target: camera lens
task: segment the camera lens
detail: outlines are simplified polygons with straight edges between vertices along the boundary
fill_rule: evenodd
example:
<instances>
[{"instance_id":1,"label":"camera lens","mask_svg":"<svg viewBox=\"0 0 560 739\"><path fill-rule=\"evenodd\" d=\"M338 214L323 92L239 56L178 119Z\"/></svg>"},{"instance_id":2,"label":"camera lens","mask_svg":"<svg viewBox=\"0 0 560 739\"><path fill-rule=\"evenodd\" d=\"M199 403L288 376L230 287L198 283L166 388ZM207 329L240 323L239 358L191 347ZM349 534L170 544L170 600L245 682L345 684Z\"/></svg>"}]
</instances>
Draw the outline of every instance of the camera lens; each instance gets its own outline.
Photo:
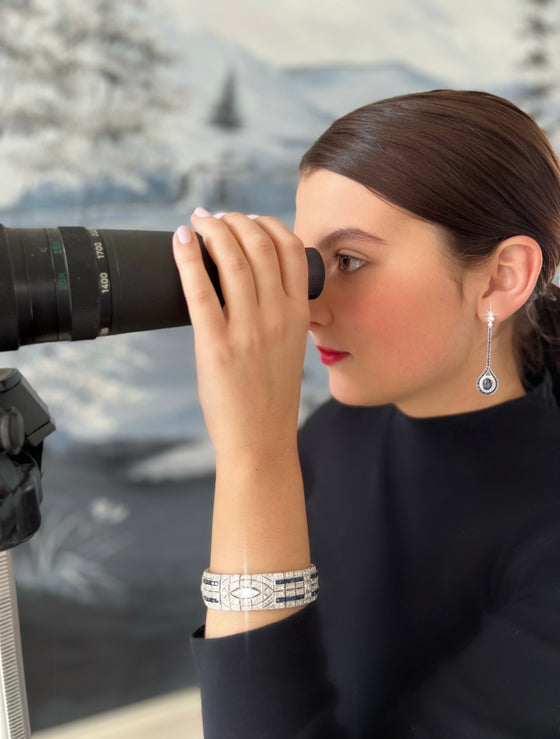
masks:
<instances>
[{"instance_id":1,"label":"camera lens","mask_svg":"<svg viewBox=\"0 0 560 739\"><path fill-rule=\"evenodd\" d=\"M0 226L0 351L13 350L24 344L66 340L94 339L99 336L172 327L189 324L189 315L171 248L172 232L130 230L88 229L81 227L63 227L36 229L10 228ZM309 298L320 295L324 279L324 267L319 253L313 249L306 249L309 268ZM217 270L199 236L204 263L218 296L222 299Z\"/></svg>"}]
</instances>

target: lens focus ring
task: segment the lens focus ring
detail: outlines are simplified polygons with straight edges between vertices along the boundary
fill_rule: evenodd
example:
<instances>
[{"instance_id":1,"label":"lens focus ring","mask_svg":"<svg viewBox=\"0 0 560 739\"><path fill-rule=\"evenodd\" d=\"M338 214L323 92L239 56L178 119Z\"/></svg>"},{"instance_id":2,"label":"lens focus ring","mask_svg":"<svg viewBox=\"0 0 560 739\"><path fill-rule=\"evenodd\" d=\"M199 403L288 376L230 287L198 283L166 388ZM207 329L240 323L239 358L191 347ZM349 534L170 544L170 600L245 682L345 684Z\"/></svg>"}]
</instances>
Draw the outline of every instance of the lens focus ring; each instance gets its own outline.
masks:
<instances>
[{"instance_id":1,"label":"lens focus ring","mask_svg":"<svg viewBox=\"0 0 560 739\"><path fill-rule=\"evenodd\" d=\"M72 340L97 338L99 331L99 301L98 284L95 260L92 250L90 237L86 229L81 227L59 227L64 245L70 278L70 287L72 311Z\"/></svg>"}]
</instances>

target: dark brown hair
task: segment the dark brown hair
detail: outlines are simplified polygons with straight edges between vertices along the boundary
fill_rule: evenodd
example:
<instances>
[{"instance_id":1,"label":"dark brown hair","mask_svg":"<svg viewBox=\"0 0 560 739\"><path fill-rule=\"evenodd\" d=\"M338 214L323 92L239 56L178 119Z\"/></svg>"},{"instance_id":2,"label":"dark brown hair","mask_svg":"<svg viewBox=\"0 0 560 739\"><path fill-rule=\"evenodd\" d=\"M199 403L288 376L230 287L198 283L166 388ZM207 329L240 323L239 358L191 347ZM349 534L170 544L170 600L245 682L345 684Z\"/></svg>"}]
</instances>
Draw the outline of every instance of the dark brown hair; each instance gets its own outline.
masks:
<instances>
[{"instance_id":1,"label":"dark brown hair","mask_svg":"<svg viewBox=\"0 0 560 739\"><path fill-rule=\"evenodd\" d=\"M516 315L516 349L524 376L537 374L546 366L556 374L560 371L560 290L551 283L560 260L560 166L546 136L533 119L509 101L487 93L470 91L435 90L382 100L363 107L335 121L302 158L301 170L304 175L318 169L326 169L357 181L388 201L444 228L447 233L450 253L455 263L464 268L472 267L490 257L500 242L514 235L529 235L539 243L543 256L543 266L532 298Z\"/></svg>"}]
</instances>

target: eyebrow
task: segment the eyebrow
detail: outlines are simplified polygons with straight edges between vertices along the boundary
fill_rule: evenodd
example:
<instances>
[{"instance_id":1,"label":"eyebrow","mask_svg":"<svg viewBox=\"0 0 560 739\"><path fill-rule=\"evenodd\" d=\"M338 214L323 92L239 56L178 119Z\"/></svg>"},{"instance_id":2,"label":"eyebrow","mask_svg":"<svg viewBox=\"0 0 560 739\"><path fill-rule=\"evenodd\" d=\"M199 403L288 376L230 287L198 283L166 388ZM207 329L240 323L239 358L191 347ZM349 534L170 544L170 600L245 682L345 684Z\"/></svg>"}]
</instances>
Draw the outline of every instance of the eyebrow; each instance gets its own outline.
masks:
<instances>
[{"instance_id":1,"label":"eyebrow","mask_svg":"<svg viewBox=\"0 0 560 739\"><path fill-rule=\"evenodd\" d=\"M341 241L356 241L380 245L387 245L386 241L380 237L357 228L342 228L329 233L318 241L316 248L320 251L330 251Z\"/></svg>"}]
</instances>

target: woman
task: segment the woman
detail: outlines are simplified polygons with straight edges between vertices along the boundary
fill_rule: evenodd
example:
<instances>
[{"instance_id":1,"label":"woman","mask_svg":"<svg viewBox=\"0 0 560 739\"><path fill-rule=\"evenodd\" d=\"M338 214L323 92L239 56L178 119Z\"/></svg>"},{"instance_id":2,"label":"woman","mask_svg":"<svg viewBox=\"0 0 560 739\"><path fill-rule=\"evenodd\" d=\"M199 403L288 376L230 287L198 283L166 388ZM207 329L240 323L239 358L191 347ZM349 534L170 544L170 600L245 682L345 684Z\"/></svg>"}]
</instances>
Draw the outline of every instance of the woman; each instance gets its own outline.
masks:
<instances>
[{"instance_id":1,"label":"woman","mask_svg":"<svg viewBox=\"0 0 560 739\"><path fill-rule=\"evenodd\" d=\"M210 566L202 581L209 617L192 642L200 676L206 737L440 737L494 739L560 736L560 414L553 392L557 376L557 289L551 282L560 259L560 170L547 139L531 119L505 100L484 93L443 90L394 98L369 105L337 121L303 157L294 233L273 218L228 214L217 218L197 208L191 224L203 237L219 269L226 307L222 310L204 270L192 230L181 226L174 239L174 250L194 328L201 404L216 451L216 487ZM303 358L308 327L327 366L332 397L302 428L298 455L296 431ZM304 246L321 250L327 278L321 297L308 303Z\"/></svg>"}]
</instances>

